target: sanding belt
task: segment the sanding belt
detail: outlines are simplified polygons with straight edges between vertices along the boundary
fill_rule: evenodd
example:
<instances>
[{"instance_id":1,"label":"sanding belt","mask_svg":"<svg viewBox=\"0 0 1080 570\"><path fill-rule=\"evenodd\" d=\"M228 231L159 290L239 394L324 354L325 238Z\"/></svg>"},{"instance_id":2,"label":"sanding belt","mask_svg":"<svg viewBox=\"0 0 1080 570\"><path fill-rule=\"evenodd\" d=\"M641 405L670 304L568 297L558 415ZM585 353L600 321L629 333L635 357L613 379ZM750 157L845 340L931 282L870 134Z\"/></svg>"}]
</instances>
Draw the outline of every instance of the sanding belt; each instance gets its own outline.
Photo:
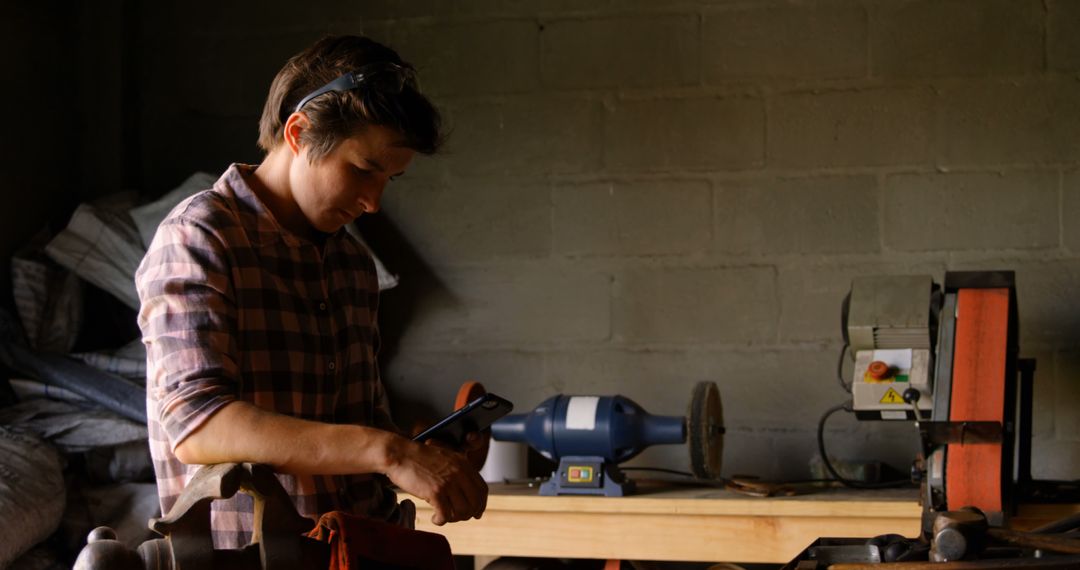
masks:
<instances>
[{"instance_id":1,"label":"sanding belt","mask_svg":"<svg viewBox=\"0 0 1080 570\"><path fill-rule=\"evenodd\" d=\"M958 293L950 421L995 421L1004 423L1006 382L1006 369L1010 294L1008 288L994 289L960 289ZM987 513L1003 511L1003 447L1001 442L985 443L952 444L948 446L946 472L946 494L949 508L954 510L964 506L975 506Z\"/></svg>"}]
</instances>

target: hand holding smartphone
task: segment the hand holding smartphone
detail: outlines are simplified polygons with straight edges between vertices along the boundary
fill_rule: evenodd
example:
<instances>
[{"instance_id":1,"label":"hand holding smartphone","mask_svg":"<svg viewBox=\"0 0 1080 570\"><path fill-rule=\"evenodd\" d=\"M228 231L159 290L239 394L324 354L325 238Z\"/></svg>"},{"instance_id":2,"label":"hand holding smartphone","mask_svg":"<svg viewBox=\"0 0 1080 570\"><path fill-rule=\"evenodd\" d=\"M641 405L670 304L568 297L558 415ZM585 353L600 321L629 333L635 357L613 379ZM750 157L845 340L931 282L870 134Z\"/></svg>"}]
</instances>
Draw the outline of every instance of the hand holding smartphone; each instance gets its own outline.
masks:
<instances>
[{"instance_id":1,"label":"hand holding smartphone","mask_svg":"<svg viewBox=\"0 0 1080 570\"><path fill-rule=\"evenodd\" d=\"M509 413L513 408L513 403L494 394L489 393L481 396L470 402L465 406L447 416L429 428L413 438L414 441L423 442L429 439L434 439L455 447L461 447L467 434L471 432L478 432L487 429L493 422Z\"/></svg>"}]
</instances>

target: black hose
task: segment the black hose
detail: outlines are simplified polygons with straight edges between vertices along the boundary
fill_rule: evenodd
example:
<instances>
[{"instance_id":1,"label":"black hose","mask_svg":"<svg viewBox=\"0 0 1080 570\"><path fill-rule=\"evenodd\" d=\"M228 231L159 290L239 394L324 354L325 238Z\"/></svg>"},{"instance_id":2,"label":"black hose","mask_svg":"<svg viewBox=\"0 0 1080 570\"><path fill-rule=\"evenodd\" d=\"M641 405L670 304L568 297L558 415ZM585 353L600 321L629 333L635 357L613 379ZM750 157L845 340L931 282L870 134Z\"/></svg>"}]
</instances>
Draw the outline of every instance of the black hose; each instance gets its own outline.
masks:
<instances>
[{"instance_id":1,"label":"black hose","mask_svg":"<svg viewBox=\"0 0 1080 570\"><path fill-rule=\"evenodd\" d=\"M654 467L639 467L630 466L626 467L620 467L619 469L624 472L629 471L636 471L657 472L678 475L692 478L695 477L692 473L673 469Z\"/></svg>"},{"instance_id":2,"label":"black hose","mask_svg":"<svg viewBox=\"0 0 1080 570\"><path fill-rule=\"evenodd\" d=\"M911 481L906 479L874 483L868 483L847 479L840 475L830 461L826 452L824 438L824 428L826 421L833 413L843 410L848 412L852 411L850 403L844 403L835 406L826 411L819 421L817 431L817 439L820 456L827 471L835 480L847 487L861 489L878 489L908 486L912 485Z\"/></svg>"},{"instance_id":3,"label":"black hose","mask_svg":"<svg viewBox=\"0 0 1080 570\"><path fill-rule=\"evenodd\" d=\"M1046 534L1051 534L1062 533L1080 528L1080 513L1077 513L1041 526L1032 530L1033 533Z\"/></svg>"},{"instance_id":4,"label":"black hose","mask_svg":"<svg viewBox=\"0 0 1080 570\"><path fill-rule=\"evenodd\" d=\"M838 360L836 377L841 387L848 393L852 393L852 387L845 382L843 375L843 369L844 357L848 350L849 346L846 342L842 348Z\"/></svg>"}]
</instances>

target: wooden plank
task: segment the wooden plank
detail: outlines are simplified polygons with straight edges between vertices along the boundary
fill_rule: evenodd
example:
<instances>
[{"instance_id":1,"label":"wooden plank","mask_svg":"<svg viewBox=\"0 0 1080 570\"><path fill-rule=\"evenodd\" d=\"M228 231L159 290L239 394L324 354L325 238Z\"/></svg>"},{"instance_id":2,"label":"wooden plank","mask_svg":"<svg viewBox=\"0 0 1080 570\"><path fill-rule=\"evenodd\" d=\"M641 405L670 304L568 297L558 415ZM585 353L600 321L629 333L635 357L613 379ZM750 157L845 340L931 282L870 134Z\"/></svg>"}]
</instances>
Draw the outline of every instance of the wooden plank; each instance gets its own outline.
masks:
<instances>
[{"instance_id":1,"label":"wooden plank","mask_svg":"<svg viewBox=\"0 0 1080 570\"><path fill-rule=\"evenodd\" d=\"M791 497L750 497L722 489L690 488L645 491L634 496L615 498L595 496L539 496L536 489L520 485L491 484L487 510L531 512L699 515L745 515L841 517L864 518L895 517L920 517L917 490L886 490L876 491L835 489ZM429 508L420 499L402 493L400 498L410 498L421 508Z\"/></svg>"},{"instance_id":2,"label":"wooden plank","mask_svg":"<svg viewBox=\"0 0 1080 570\"><path fill-rule=\"evenodd\" d=\"M921 512L915 491L866 491L839 489L803 496L775 498L751 498L721 489L682 488L652 489L645 485L642 494L618 498L582 496L543 497L525 486L492 485L484 518L436 527L430 523L431 507L409 495L417 505L417 528L446 535L455 554L598 558L685 561L787 562L820 536L872 537L878 534L897 533L915 537L919 531Z\"/></svg>"},{"instance_id":3,"label":"wooden plank","mask_svg":"<svg viewBox=\"0 0 1080 570\"><path fill-rule=\"evenodd\" d=\"M1009 520L1009 527L1015 530L1030 530L1080 512L1080 504L1021 504L1016 515Z\"/></svg>"},{"instance_id":4,"label":"wooden plank","mask_svg":"<svg viewBox=\"0 0 1080 570\"><path fill-rule=\"evenodd\" d=\"M920 522L917 517L895 518L799 517L732 515L726 516L531 512L493 511L489 510L482 519L436 527L430 523L423 511L419 512L417 529L446 535L455 554L495 555L716 562L723 561L780 563L789 561L820 536L872 537L879 534L896 533L914 537L918 534Z\"/></svg>"},{"instance_id":5,"label":"wooden plank","mask_svg":"<svg viewBox=\"0 0 1080 570\"><path fill-rule=\"evenodd\" d=\"M836 489L797 497L751 498L721 489L644 486L640 495L617 498L589 496L540 497L534 487L493 484L484 518L436 527L429 522L433 510L424 502L404 494L398 498L412 498L417 505L417 528L446 536L456 554L491 556L498 555L715 562L719 561L781 563L788 561L820 537L869 537L892 532L915 538L922 525L916 490L862 490ZM1014 520L1014 528L1032 528L1080 510L1080 505L1023 505Z\"/></svg>"}]
</instances>

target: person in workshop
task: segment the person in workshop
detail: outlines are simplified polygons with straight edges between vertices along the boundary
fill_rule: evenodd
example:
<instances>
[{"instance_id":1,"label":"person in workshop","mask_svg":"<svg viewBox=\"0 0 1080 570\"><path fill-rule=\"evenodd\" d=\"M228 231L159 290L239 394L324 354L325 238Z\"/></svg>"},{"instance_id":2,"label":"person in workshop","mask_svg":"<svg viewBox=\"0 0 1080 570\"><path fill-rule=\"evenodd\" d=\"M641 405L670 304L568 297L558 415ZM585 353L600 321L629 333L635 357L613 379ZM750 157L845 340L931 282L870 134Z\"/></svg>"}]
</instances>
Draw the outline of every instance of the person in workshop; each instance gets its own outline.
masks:
<instances>
[{"instance_id":1,"label":"person in workshop","mask_svg":"<svg viewBox=\"0 0 1080 570\"><path fill-rule=\"evenodd\" d=\"M416 153L434 154L442 139L439 113L418 89L413 68L389 48L361 36L326 37L289 60L273 80L259 126L259 145L267 154L260 165L232 164L213 186L179 204L161 224L135 276L140 299L139 323L148 353L148 424L162 510L167 513L199 465L233 462L263 463L273 466L300 513L315 520L323 513L339 510L411 526L416 512L411 503L398 504L388 481L433 505L435 525L482 516L488 487L461 450L418 444L399 434L391 419L376 359L379 341L376 319L378 296L376 272L370 253L342 228L363 214L378 211L383 190L406 170ZM216 548L240 548L251 540L253 502L246 494L214 503L212 526ZM467 447L479 446L477 435L471 433Z\"/></svg>"}]
</instances>

